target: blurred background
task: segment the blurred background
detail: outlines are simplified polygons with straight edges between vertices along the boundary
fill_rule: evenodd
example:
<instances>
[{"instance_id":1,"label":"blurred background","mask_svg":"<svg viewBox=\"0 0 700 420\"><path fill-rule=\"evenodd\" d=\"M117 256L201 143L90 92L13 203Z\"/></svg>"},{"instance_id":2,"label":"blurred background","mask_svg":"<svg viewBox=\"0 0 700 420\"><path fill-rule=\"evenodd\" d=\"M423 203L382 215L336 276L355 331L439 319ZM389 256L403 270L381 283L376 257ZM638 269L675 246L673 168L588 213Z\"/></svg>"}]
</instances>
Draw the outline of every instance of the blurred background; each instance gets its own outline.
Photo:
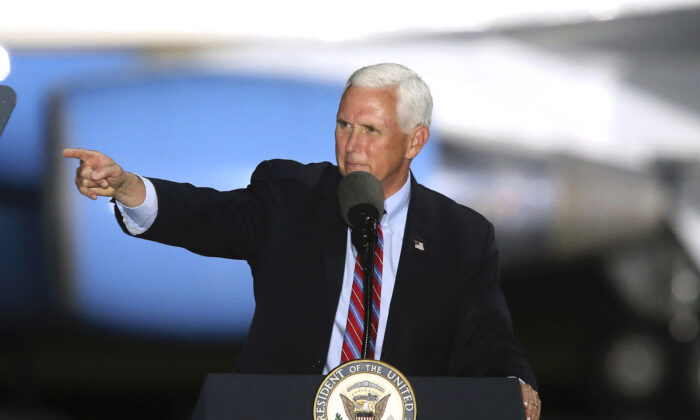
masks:
<instances>
[{"instance_id":1,"label":"blurred background","mask_svg":"<svg viewBox=\"0 0 700 420\"><path fill-rule=\"evenodd\" d=\"M389 61L403 63L422 75L433 91L435 105L431 140L412 167L417 180L485 214L495 224L502 256L502 283L513 314L516 332L537 374L546 419L697 419L700 409L700 0L496 1L458 6L439 0L424 4L359 1L344 5L308 0L290 4L272 1L223 6L211 0L177 6L163 1L123 1L113 6L78 0L51 3L32 1L4 4L0 16L0 80L17 91L18 101L0 143L0 419L190 418L206 372L231 372L254 307L250 274L246 263L194 256L188 252L127 237L118 229L106 198L93 202L74 191L73 178L77 163L59 157L62 147L97 148L136 173L229 190L246 185L253 169L262 159L289 158L306 162L332 160L335 111L347 76L359 66Z\"/></svg>"}]
</instances>

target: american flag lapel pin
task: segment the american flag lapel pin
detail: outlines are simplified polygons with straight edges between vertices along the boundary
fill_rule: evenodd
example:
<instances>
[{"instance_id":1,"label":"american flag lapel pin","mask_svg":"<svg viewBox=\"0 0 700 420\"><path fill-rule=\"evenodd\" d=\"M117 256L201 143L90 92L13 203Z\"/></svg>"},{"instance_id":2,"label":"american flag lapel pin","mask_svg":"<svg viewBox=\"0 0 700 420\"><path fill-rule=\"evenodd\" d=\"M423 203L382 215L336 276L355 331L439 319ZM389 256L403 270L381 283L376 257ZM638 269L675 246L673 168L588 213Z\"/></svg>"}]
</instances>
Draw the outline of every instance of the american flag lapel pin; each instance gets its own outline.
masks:
<instances>
[{"instance_id":1,"label":"american flag lapel pin","mask_svg":"<svg viewBox=\"0 0 700 420\"><path fill-rule=\"evenodd\" d=\"M419 250L420 251L424 251L424 244L422 240L419 238L413 240L415 249Z\"/></svg>"}]
</instances>

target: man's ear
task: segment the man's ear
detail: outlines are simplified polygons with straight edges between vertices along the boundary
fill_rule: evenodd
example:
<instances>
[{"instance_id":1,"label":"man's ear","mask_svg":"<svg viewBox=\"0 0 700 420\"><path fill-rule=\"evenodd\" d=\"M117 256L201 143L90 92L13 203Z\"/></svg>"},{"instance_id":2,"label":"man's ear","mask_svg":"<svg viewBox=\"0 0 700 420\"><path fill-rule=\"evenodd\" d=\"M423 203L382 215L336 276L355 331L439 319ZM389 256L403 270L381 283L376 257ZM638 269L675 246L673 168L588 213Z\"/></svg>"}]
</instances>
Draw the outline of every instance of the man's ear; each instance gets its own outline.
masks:
<instances>
[{"instance_id":1,"label":"man's ear","mask_svg":"<svg viewBox=\"0 0 700 420\"><path fill-rule=\"evenodd\" d=\"M405 154L405 158L410 160L416 157L421 150L427 142L430 135L430 131L428 127L423 125L417 125L412 131L409 135L410 145Z\"/></svg>"}]
</instances>

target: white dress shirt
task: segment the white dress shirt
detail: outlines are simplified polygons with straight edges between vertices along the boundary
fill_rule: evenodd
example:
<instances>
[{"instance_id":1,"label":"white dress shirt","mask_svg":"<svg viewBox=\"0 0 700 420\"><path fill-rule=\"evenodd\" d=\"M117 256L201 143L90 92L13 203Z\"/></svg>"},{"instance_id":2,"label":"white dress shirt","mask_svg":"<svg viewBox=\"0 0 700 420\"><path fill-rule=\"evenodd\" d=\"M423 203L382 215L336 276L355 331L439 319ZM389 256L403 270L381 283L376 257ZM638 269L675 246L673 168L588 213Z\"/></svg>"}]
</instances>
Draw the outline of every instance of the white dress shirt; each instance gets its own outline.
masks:
<instances>
[{"instance_id":1,"label":"white dress shirt","mask_svg":"<svg viewBox=\"0 0 700 420\"><path fill-rule=\"evenodd\" d=\"M124 224L129 232L133 235L138 235L148 230L155 220L158 213L158 203L155 188L151 181L138 175L144 183L146 191L146 196L144 201L140 206L134 207L128 207L116 200L116 204L122 216Z\"/></svg>"},{"instance_id":2,"label":"white dress shirt","mask_svg":"<svg viewBox=\"0 0 700 420\"><path fill-rule=\"evenodd\" d=\"M382 288L379 320L374 358L380 360L383 345L391 299L393 293L403 239L410 196L410 175L401 189L384 201L385 213L380 222L384 239L383 257ZM324 376L341 363L341 355L351 295L355 263L357 252L351 241L351 232L348 227L346 243L346 256L342 287L332 330L328 353L323 372ZM146 190L146 197L144 203L136 207L127 207L117 201L117 206L123 218L124 223L131 235L138 235L148 230L156 218L158 211L158 203L155 189L150 180L139 176L143 180Z\"/></svg>"}]
</instances>

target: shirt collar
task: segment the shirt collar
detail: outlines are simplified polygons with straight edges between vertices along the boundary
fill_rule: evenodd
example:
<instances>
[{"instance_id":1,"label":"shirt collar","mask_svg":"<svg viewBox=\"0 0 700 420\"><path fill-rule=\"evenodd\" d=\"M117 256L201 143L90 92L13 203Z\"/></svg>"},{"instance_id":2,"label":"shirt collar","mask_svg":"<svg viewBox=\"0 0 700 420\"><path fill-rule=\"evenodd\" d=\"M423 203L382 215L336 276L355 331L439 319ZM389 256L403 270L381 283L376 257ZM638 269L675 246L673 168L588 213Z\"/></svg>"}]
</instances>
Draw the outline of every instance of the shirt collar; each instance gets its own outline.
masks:
<instances>
[{"instance_id":1,"label":"shirt collar","mask_svg":"<svg viewBox=\"0 0 700 420\"><path fill-rule=\"evenodd\" d=\"M411 174L409 173L406 181L400 190L399 190L384 201L385 214L382 219L385 223L389 223L389 219L400 213L407 211L410 195L410 186Z\"/></svg>"}]
</instances>

